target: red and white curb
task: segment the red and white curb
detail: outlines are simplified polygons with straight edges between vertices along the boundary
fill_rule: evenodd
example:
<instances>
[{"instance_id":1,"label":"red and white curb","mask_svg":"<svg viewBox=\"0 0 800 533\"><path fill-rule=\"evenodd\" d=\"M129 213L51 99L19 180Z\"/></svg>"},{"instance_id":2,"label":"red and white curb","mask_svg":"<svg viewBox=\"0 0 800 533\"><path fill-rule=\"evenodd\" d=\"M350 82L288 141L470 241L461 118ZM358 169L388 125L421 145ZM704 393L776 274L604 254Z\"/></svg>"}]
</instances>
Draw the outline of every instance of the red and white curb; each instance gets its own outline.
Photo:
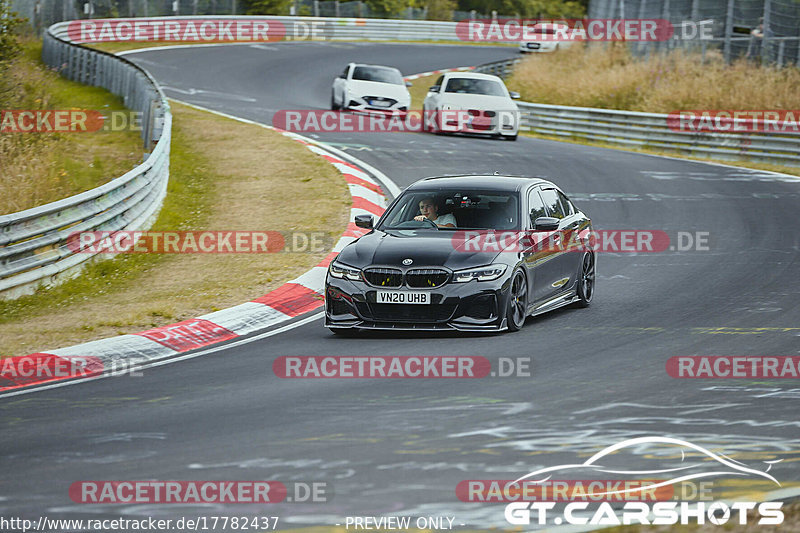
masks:
<instances>
[{"instance_id":1,"label":"red and white curb","mask_svg":"<svg viewBox=\"0 0 800 533\"><path fill-rule=\"evenodd\" d=\"M450 72L471 71L475 69L475 66L468 66L464 67L460 67L438 70L415 74L408 76L404 77L405 80L410 81L424 77L438 74L442 74Z\"/></svg>"},{"instance_id":2,"label":"red and white curb","mask_svg":"<svg viewBox=\"0 0 800 533\"><path fill-rule=\"evenodd\" d=\"M136 333L103 339L68 347L0 360L0 392L78 377L98 376L120 368L132 368L182 353L240 337L276 325L323 306L324 279L331 260L348 244L369 231L349 222L346 230L323 261L309 271L268 293L249 302L180 322ZM360 167L365 167L374 173L375 169L365 164L355 164L344 159L342 152L330 147L324 148L311 139L261 124L189 104L183 104L230 118L274 130L303 144L311 151L325 158L342 174L348 185L352 199L349 221L354 220L355 215L367 214L380 217L389 203L381 187L386 187L393 196L400 191L387 177L381 185ZM80 376L57 371L71 366L76 358L83 358Z\"/></svg>"}]
</instances>

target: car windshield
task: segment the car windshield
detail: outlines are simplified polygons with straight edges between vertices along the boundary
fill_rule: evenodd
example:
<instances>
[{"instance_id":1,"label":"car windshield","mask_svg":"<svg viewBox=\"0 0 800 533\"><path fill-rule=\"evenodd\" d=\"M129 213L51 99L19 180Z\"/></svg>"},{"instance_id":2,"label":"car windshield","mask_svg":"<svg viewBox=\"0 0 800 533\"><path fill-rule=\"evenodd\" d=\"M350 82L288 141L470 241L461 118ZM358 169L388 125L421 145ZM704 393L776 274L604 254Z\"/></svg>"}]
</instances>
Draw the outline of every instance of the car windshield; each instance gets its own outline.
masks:
<instances>
[{"instance_id":1,"label":"car windshield","mask_svg":"<svg viewBox=\"0 0 800 533\"><path fill-rule=\"evenodd\" d=\"M375 67L358 66L354 70L352 77L353 80L369 81L399 85L404 85L404 81L399 71L395 69Z\"/></svg>"},{"instance_id":2,"label":"car windshield","mask_svg":"<svg viewBox=\"0 0 800 533\"><path fill-rule=\"evenodd\" d=\"M468 229L487 229L510 230L519 229L518 203L518 194L505 191L438 188L434 189L406 191L384 216L378 228L382 230L407 229L441 230L450 231Z\"/></svg>"},{"instance_id":3,"label":"car windshield","mask_svg":"<svg viewBox=\"0 0 800 533\"><path fill-rule=\"evenodd\" d=\"M484 95L497 96L506 96L502 86L499 82L492 80L465 78L451 78L448 82L445 91L447 93L458 93Z\"/></svg>"}]
</instances>

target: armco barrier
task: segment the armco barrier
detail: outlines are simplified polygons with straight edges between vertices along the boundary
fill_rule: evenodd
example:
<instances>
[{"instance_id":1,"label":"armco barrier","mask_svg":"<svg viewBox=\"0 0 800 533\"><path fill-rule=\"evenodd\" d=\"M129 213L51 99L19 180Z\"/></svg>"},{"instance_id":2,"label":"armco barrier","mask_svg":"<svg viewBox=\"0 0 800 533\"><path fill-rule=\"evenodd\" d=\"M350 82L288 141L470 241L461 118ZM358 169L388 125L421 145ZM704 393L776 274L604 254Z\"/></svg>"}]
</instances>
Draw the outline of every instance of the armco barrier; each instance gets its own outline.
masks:
<instances>
[{"instance_id":1,"label":"armco barrier","mask_svg":"<svg viewBox=\"0 0 800 533\"><path fill-rule=\"evenodd\" d=\"M598 141L621 146L671 151L699 157L728 160L745 160L800 167L800 132L789 132L773 133L759 132L735 133L703 131L677 131L669 126L667 114L660 114L593 108L547 105L524 102L518 102L522 122L519 129L557 137ZM519 59L513 59L477 66L474 71L493 74L504 78L509 77Z\"/></svg>"},{"instance_id":2,"label":"armco barrier","mask_svg":"<svg viewBox=\"0 0 800 533\"><path fill-rule=\"evenodd\" d=\"M41 284L48 284L76 274L86 261L95 256L90 253L74 253L67 245L68 234L78 231L107 231L145 229L151 224L162 204L168 183L171 133L171 115L166 99L158 86L147 72L125 59L70 43L62 38L67 22L51 26L44 36L42 57L45 63L70 79L89 85L103 87L122 97L127 107L142 114L142 125L145 148L151 151L143 163L124 175L96 188L65 199L16 213L0 216L0 298L11 298L32 292Z\"/></svg>"}]
</instances>

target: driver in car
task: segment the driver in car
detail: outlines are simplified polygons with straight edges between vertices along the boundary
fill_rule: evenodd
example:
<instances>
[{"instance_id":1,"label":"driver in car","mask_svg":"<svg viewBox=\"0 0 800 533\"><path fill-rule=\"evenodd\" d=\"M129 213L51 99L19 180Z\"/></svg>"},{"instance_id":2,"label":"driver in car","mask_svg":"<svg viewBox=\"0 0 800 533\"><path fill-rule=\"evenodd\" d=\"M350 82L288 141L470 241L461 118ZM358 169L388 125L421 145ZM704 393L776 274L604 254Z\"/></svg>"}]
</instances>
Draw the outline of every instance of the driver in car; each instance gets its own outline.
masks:
<instances>
[{"instance_id":1,"label":"driver in car","mask_svg":"<svg viewBox=\"0 0 800 533\"><path fill-rule=\"evenodd\" d=\"M437 224L440 227L456 227L457 222L453 214L438 215L438 207L433 197L426 197L419 201L419 207L421 215L415 216L413 220L420 221L424 221L426 218Z\"/></svg>"}]
</instances>

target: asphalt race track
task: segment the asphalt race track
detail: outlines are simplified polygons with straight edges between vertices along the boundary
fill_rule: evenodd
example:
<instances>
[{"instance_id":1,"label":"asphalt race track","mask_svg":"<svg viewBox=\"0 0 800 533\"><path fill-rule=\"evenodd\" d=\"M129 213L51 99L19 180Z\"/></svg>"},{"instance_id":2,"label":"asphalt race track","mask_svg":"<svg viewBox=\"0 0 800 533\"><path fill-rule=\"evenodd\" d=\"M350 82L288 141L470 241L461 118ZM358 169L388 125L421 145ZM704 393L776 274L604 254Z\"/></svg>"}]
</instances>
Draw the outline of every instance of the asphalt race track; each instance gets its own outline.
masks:
<instances>
[{"instance_id":1,"label":"asphalt race track","mask_svg":"<svg viewBox=\"0 0 800 533\"><path fill-rule=\"evenodd\" d=\"M762 471L762 460L785 459L770 470L785 488L800 483L797 402L800 396L794 380L678 380L664 370L669 357L691 355L800 355L800 233L798 226L799 181L761 172L520 137L517 142L411 133L321 134L317 137L376 167L402 187L424 176L465 171L544 175L558 183L601 229L664 230L674 239L679 232L708 232L708 250L600 254L595 301L589 309L566 309L528 320L522 332L497 336L403 333L369 334L353 339L333 337L317 319L281 333L193 359L146 370L141 377L109 378L1 400L0 509L4 515L169 517L208 514L281 516L281 528L336 525L349 515L453 516L467 528L506 527L501 503L460 503L454 492L459 481L471 479L515 479L535 469L578 462L602 448L629 438L652 435L680 438L733 456ZM328 109L332 79L351 61L395 65L405 74L493 61L516 55L515 48L452 46L290 43L284 44L190 48L139 53L127 57L150 70L170 97L267 124L280 109ZM328 503L214 506L77 505L70 500L67 488L77 480L142 480L147 479L325 481L335 494ZM272 374L272 360L285 355L469 355L489 357L532 357L532 376L470 380L283 380ZM651 457L634 453L630 466L648 468ZM732 491L748 484L728 480ZM758 485L763 493L782 488Z\"/></svg>"}]
</instances>

